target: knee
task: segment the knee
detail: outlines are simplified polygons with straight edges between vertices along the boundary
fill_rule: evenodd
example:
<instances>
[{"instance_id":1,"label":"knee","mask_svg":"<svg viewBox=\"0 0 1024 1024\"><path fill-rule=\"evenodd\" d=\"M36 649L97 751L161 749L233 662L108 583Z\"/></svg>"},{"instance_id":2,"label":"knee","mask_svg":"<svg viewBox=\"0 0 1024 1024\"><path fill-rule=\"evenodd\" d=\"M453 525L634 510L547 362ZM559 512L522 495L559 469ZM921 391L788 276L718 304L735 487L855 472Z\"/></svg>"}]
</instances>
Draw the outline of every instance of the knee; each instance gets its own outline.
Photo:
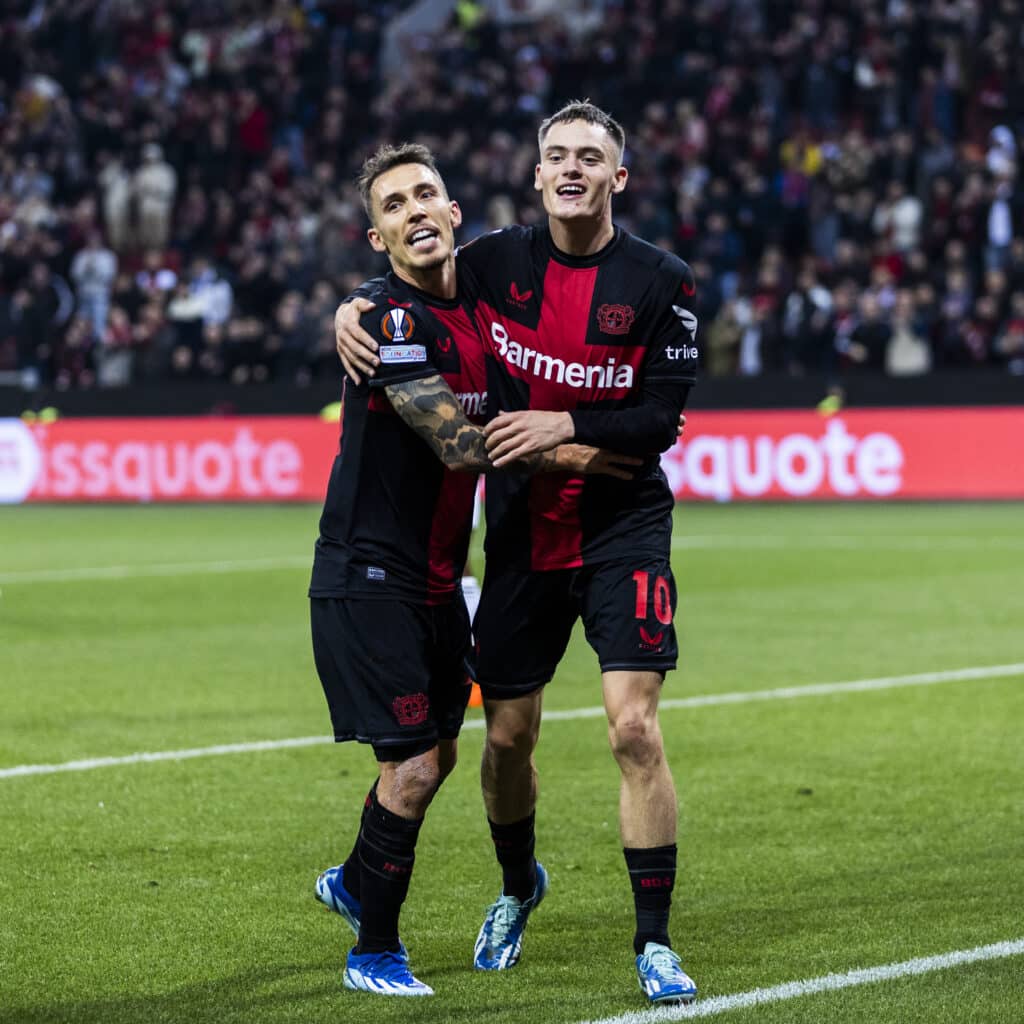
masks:
<instances>
[{"instance_id":1,"label":"knee","mask_svg":"<svg viewBox=\"0 0 1024 1024\"><path fill-rule=\"evenodd\" d=\"M536 731L517 724L493 723L488 727L486 739L486 755L493 760L502 763L519 763L528 762L532 755L537 739Z\"/></svg>"},{"instance_id":2,"label":"knee","mask_svg":"<svg viewBox=\"0 0 1024 1024\"><path fill-rule=\"evenodd\" d=\"M645 768L655 766L663 758L662 741L656 718L627 710L609 724L609 737L612 751L617 761Z\"/></svg>"},{"instance_id":3,"label":"knee","mask_svg":"<svg viewBox=\"0 0 1024 1024\"><path fill-rule=\"evenodd\" d=\"M397 794L403 804L420 815L425 812L444 777L437 759L414 758L398 765L395 772L395 779Z\"/></svg>"}]
</instances>

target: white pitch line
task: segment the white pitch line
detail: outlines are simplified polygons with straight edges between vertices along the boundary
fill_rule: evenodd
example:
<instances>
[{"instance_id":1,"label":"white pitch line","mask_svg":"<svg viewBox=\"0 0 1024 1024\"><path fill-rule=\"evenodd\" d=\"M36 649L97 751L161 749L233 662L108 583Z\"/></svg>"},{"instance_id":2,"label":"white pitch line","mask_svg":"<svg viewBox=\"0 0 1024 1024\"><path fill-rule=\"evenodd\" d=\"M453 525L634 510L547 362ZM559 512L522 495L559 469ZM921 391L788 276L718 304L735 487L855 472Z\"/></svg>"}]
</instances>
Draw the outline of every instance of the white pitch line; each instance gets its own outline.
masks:
<instances>
[{"instance_id":1,"label":"white pitch line","mask_svg":"<svg viewBox=\"0 0 1024 1024\"><path fill-rule=\"evenodd\" d=\"M1019 550L1024 548L1024 537L1016 536L994 537L954 537L939 535L913 536L891 535L878 536L846 535L810 535L796 536L762 535L690 535L682 534L672 539L672 550L821 550L856 551L877 549L886 550L927 551L939 554L953 550Z\"/></svg>"},{"instance_id":2,"label":"white pitch line","mask_svg":"<svg viewBox=\"0 0 1024 1024\"><path fill-rule=\"evenodd\" d=\"M197 562L161 563L97 567L86 567L15 572L0 574L0 585L9 584L80 581L203 574L216 574L304 568L312 568L312 554L301 556Z\"/></svg>"},{"instance_id":3,"label":"white pitch line","mask_svg":"<svg viewBox=\"0 0 1024 1024\"><path fill-rule=\"evenodd\" d=\"M0 770L0 778L82 771L106 767L165 761L175 761L202 757L303 747L333 742L333 737L313 736L276 740L257 741L169 751L141 752L125 756L84 759L53 764L28 764Z\"/></svg>"},{"instance_id":4,"label":"white pitch line","mask_svg":"<svg viewBox=\"0 0 1024 1024\"><path fill-rule=\"evenodd\" d=\"M855 535L828 535L792 537L773 535L682 535L672 539L673 550L863 550L874 549L941 552L952 550L1015 550L1024 548L1024 536L991 537L905 536L895 535L866 537ZM0 585L155 577L312 568L312 553L305 555L268 558L125 565L13 571L0 574Z\"/></svg>"},{"instance_id":5,"label":"white pitch line","mask_svg":"<svg viewBox=\"0 0 1024 1024\"><path fill-rule=\"evenodd\" d=\"M660 701L659 708L670 710L871 691L1024 675L1024 662L1004 665L975 667L937 672L752 691L705 695ZM43 775L133 764L188 759L208 756L276 750L332 743L334 738L327 736L309 736L286 739L227 744L172 751L142 752L124 756L87 759L51 764L29 764L0 769L0 779L36 775ZM561 721L603 717L606 713L602 705L575 709L544 711L544 721ZM484 719L472 719L464 723L463 730L483 729Z\"/></svg>"},{"instance_id":6,"label":"white pitch line","mask_svg":"<svg viewBox=\"0 0 1024 1024\"><path fill-rule=\"evenodd\" d=\"M682 1021L713 1016L735 1010L773 1003L809 995L924 974L982 961L1000 959L1024 954L1024 938L904 961L790 982L767 988L760 988L737 994L714 997L683 1006L664 1007L632 1012L595 1021L587 1021L580 1024L658 1024L670 1021Z\"/></svg>"}]
</instances>

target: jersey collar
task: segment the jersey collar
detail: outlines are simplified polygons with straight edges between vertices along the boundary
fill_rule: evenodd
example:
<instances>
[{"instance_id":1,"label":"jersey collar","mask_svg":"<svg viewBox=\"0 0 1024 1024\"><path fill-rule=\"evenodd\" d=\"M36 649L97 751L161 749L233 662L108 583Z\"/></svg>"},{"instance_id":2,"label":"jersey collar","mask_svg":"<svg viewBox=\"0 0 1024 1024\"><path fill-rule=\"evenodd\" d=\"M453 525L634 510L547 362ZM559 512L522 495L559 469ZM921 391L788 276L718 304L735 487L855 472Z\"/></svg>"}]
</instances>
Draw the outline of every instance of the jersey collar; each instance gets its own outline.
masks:
<instances>
[{"instance_id":1,"label":"jersey collar","mask_svg":"<svg viewBox=\"0 0 1024 1024\"><path fill-rule=\"evenodd\" d=\"M587 268L599 265L613 252L620 242L623 232L619 226L614 225L614 233L612 238L603 248L588 256L576 256L563 252L554 243L547 225L543 225L541 229L546 246L552 259L561 264L576 268Z\"/></svg>"},{"instance_id":2,"label":"jersey collar","mask_svg":"<svg viewBox=\"0 0 1024 1024\"><path fill-rule=\"evenodd\" d=\"M425 305L439 309L452 310L460 307L461 301L457 290L455 298L449 300L421 290L400 278L395 273L388 271L387 278L389 289L395 294L402 298L418 299Z\"/></svg>"}]
</instances>

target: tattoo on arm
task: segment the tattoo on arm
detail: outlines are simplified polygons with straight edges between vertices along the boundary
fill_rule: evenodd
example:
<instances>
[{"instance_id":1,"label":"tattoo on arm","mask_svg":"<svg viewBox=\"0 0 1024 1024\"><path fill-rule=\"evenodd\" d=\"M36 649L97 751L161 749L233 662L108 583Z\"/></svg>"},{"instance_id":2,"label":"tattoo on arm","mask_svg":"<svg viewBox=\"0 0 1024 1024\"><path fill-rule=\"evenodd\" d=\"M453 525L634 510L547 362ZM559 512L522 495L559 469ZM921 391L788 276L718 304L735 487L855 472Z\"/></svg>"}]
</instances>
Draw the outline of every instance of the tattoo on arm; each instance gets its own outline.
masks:
<instances>
[{"instance_id":1,"label":"tattoo on arm","mask_svg":"<svg viewBox=\"0 0 1024 1024\"><path fill-rule=\"evenodd\" d=\"M494 469L487 452L484 431L468 419L458 398L440 375L435 374L429 377L385 386L385 394L398 415L426 443L445 466L455 471L489 472ZM517 466L530 473L562 471L554 449L517 460Z\"/></svg>"},{"instance_id":2,"label":"tattoo on arm","mask_svg":"<svg viewBox=\"0 0 1024 1024\"><path fill-rule=\"evenodd\" d=\"M492 468L487 454L484 431L468 420L461 404L442 377L436 374L429 377L386 386L385 393L396 412L431 449L445 466L454 470L486 471Z\"/></svg>"}]
</instances>

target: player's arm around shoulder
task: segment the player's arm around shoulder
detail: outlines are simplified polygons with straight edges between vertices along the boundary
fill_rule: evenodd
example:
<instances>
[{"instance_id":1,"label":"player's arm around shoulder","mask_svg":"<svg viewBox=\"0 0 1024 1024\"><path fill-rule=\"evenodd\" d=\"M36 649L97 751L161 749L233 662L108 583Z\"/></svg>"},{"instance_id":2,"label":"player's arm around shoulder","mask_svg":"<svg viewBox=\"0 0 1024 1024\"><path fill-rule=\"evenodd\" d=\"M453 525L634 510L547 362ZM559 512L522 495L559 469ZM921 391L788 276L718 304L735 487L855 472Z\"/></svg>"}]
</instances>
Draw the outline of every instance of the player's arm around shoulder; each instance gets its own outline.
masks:
<instances>
[{"instance_id":1,"label":"player's arm around shoulder","mask_svg":"<svg viewBox=\"0 0 1024 1024\"><path fill-rule=\"evenodd\" d=\"M356 288L354 292L343 300L336 310L334 319L336 348L345 371L354 384L360 384L364 377L368 379L373 377L379 364L377 353L378 344L372 333L365 331L362 322L363 316L376 309L384 293L385 281L380 277L365 282Z\"/></svg>"}]
</instances>

